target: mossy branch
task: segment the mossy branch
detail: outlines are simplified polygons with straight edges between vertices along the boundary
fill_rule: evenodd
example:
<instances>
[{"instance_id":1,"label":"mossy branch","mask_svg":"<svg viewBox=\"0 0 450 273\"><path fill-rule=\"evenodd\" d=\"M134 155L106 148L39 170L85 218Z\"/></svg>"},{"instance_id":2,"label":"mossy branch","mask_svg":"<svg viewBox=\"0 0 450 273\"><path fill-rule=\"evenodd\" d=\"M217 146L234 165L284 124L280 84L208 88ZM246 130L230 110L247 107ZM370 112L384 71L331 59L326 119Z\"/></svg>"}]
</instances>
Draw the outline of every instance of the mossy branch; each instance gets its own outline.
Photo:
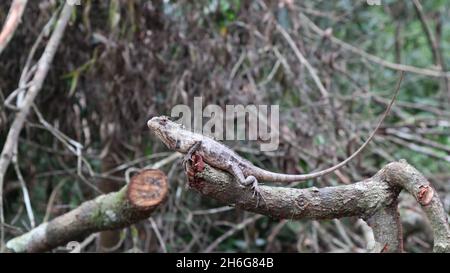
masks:
<instances>
[{"instance_id":1,"label":"mossy branch","mask_svg":"<svg viewBox=\"0 0 450 273\"><path fill-rule=\"evenodd\" d=\"M85 202L75 209L35 228L27 233L13 239L7 242L7 249L14 252L41 252L50 250L74 240L79 240L95 232L116 229L125 227L144 219L148 218L151 214L166 198L168 190L168 184L166 175L158 170L146 170L133 177L128 185L121 189L120 191L100 196L93 200Z\"/></svg>"}]
</instances>

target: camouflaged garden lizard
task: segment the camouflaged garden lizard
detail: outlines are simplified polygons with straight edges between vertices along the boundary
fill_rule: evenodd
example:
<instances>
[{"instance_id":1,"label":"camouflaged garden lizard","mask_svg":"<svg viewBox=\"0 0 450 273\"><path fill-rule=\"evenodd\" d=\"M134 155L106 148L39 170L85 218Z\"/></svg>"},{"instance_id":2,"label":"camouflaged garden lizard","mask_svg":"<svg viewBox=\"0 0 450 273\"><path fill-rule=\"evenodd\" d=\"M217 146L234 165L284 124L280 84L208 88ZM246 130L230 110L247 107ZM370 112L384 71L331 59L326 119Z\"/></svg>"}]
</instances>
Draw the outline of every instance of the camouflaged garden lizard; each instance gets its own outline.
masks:
<instances>
[{"instance_id":1,"label":"camouflaged garden lizard","mask_svg":"<svg viewBox=\"0 0 450 273\"><path fill-rule=\"evenodd\" d=\"M257 195L259 194L258 181L285 182L291 182L302 181L317 178L330 173L340 168L345 165L362 151L372 139L389 112L398 94L403 76L403 72L395 90L394 95L376 127L361 147L346 159L335 165L324 170L307 174L302 174L298 175L277 173L271 172L258 167L254 165L249 161L243 158L226 146L207 136L192 132L186 129L180 124L170 121L168 117L163 116L155 117L148 121L147 125L163 142L169 149L175 150L186 155L184 161L190 160L194 152L202 157L204 162L214 167L228 172L234 175L243 186L251 186Z\"/></svg>"}]
</instances>

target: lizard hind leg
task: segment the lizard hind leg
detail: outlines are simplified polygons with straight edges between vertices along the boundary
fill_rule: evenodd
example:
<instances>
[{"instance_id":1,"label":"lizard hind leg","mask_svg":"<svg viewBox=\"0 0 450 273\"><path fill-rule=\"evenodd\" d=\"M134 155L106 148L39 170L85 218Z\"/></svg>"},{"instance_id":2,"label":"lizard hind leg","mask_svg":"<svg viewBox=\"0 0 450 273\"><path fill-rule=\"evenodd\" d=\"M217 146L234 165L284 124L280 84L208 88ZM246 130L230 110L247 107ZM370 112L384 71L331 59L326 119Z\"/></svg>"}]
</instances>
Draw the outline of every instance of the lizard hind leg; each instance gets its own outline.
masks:
<instances>
[{"instance_id":1,"label":"lizard hind leg","mask_svg":"<svg viewBox=\"0 0 450 273\"><path fill-rule=\"evenodd\" d=\"M236 165L232 165L231 168L232 172L242 186L247 187L251 186L251 187L253 191L253 196L257 198L257 202L256 207L258 207L260 198L262 198L265 202L265 200L260 190L258 181L256 177L250 175L246 177L244 177L244 175L241 169Z\"/></svg>"}]
</instances>

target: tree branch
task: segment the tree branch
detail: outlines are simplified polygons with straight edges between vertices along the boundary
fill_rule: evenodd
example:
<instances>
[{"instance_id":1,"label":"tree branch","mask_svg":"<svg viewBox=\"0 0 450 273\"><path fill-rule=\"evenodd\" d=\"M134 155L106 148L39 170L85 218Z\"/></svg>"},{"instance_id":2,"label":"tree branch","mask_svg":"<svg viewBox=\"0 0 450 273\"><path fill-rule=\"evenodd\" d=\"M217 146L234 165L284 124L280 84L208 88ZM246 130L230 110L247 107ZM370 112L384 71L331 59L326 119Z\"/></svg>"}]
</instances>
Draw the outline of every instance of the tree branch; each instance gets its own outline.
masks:
<instances>
[{"instance_id":1,"label":"tree branch","mask_svg":"<svg viewBox=\"0 0 450 273\"><path fill-rule=\"evenodd\" d=\"M0 55L7 46L9 42L12 38L18 26L21 21L25 8L27 4L28 0L14 0L11 5L8 15L3 28L0 34Z\"/></svg>"},{"instance_id":2,"label":"tree branch","mask_svg":"<svg viewBox=\"0 0 450 273\"><path fill-rule=\"evenodd\" d=\"M444 71L440 71L435 69L421 68L413 66L402 64L394 63L383 59L377 56L368 53L329 34L324 30L320 28L315 24L305 15L301 13L303 19L312 31L321 36L328 38L332 42L340 46L344 49L354 53L372 62L388 68L394 70L414 73L415 74L423 75L433 77L441 77L450 78L450 72Z\"/></svg>"},{"instance_id":3,"label":"tree branch","mask_svg":"<svg viewBox=\"0 0 450 273\"><path fill-rule=\"evenodd\" d=\"M433 229L434 241L434 252L450 252L450 227L448 223L447 215L439 198L436 192L432 187L430 183L420 172L403 160L402 161L389 164L384 169L384 180L393 185L396 185L406 190L413 195L416 200L421 206L428 218Z\"/></svg>"},{"instance_id":4,"label":"tree branch","mask_svg":"<svg viewBox=\"0 0 450 273\"><path fill-rule=\"evenodd\" d=\"M385 207L380 208L368 221L369 226L371 226L374 233L374 237L376 242L377 242L373 249L370 250L373 252L403 252L403 246L402 229L397 208L397 199L393 203Z\"/></svg>"},{"instance_id":5,"label":"tree branch","mask_svg":"<svg viewBox=\"0 0 450 273\"><path fill-rule=\"evenodd\" d=\"M431 28L427 22L427 19L422 6L419 0L413 0L414 6L417 14L421 22L423 29L425 33L432 52L434 61L437 66L440 67L443 72L447 69L439 45L438 41L432 32ZM447 77L443 79L444 87L448 97L447 99L450 99L450 87L449 78Z\"/></svg>"},{"instance_id":6,"label":"tree branch","mask_svg":"<svg viewBox=\"0 0 450 273\"><path fill-rule=\"evenodd\" d=\"M450 230L442 204L427 180L414 168L405 161L401 161L388 164L372 177L363 181L352 184L333 187L299 189L279 187L259 186L263 197L258 206L252 190L248 188L242 188L232 175L205 165L198 169L188 168L188 175L190 179L190 186L204 195L238 208L280 219L328 219L355 216L368 220L374 231L375 238L382 251L393 252L401 252L403 248L401 230L397 209L397 198L401 189L405 189L413 195L422 207L431 223L434 235L434 252L450 252ZM194 156L194 168L196 164Z\"/></svg>"},{"instance_id":7,"label":"tree branch","mask_svg":"<svg viewBox=\"0 0 450 273\"><path fill-rule=\"evenodd\" d=\"M8 133L3 149L0 156L0 253L4 247L4 227L3 194L4 177L7 169L10 163L19 138L20 133L24 125L27 116L33 103L35 98L40 91L42 87L49 70L57 49L59 45L72 12L73 6L66 2L56 24L55 28L43 53L37 65L37 69L32 80L31 85L28 89L22 105L20 107L20 111L17 113Z\"/></svg>"},{"instance_id":8,"label":"tree branch","mask_svg":"<svg viewBox=\"0 0 450 273\"><path fill-rule=\"evenodd\" d=\"M168 191L168 183L166 175L158 170L147 170L140 173L132 178L129 185L124 187L118 192L102 195L93 200L85 202L75 209L35 228L27 233L8 241L7 247L10 251L17 252L41 252L48 251L58 246L64 245L73 240L79 240L95 232L126 227L141 220L148 218L155 209L166 199Z\"/></svg>"}]
</instances>

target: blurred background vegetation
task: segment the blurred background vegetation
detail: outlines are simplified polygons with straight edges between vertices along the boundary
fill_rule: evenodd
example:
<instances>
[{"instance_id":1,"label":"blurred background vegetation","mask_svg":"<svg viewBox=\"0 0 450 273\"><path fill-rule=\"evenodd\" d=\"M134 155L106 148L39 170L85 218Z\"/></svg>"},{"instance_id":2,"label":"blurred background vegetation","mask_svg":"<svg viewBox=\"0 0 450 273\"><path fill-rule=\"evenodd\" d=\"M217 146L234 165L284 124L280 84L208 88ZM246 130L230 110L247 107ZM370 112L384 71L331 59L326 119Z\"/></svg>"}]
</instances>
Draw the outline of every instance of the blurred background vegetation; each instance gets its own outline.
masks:
<instances>
[{"instance_id":1,"label":"blurred background vegetation","mask_svg":"<svg viewBox=\"0 0 450 273\"><path fill-rule=\"evenodd\" d=\"M9 167L4 191L8 239L30 230L33 224L26 212L18 172L22 174L29 192L36 225L53 218L100 194L120 189L135 171L165 159L173 154L147 130L146 121L154 115L170 115L171 108L178 104L192 105L194 96L202 96L205 104L280 104L280 148L274 153L262 153L255 142L231 142L232 148L259 166L275 171L289 173L305 173L324 168L340 161L356 150L370 132L388 103L399 75L396 63L421 70L407 74L395 108L370 146L355 160L335 174L294 187L319 187L351 183L371 176L388 162L403 158L423 172L437 190L448 213L450 206L450 77L438 76L450 66L450 2L445 0L413 1L381 1L381 5L368 5L365 1L221 0L179 1L161 0L147 1L119 0L101 1L87 0L75 9L53 65L19 140L18 168ZM90 251L199 252L203 251L256 252L365 252L364 225L356 218L324 221L273 219L226 207L189 190L180 162L176 159L161 167L171 180L170 198L151 219L117 232L104 233L83 250ZM61 3L53 0L30 1L19 29L8 47L0 57L0 144L5 140L14 112L3 107L3 100L15 90L28 55L39 34ZM405 251L427 252L432 250L431 234L420 209L409 195L401 195L400 209L404 230ZM328 94L328 99L323 96L304 63L300 62L295 53L296 47L315 70ZM0 6L0 22L4 22L11 1L1 1ZM295 46L291 45L276 26L287 31ZM37 48L39 56L45 45L45 39Z\"/></svg>"}]
</instances>

